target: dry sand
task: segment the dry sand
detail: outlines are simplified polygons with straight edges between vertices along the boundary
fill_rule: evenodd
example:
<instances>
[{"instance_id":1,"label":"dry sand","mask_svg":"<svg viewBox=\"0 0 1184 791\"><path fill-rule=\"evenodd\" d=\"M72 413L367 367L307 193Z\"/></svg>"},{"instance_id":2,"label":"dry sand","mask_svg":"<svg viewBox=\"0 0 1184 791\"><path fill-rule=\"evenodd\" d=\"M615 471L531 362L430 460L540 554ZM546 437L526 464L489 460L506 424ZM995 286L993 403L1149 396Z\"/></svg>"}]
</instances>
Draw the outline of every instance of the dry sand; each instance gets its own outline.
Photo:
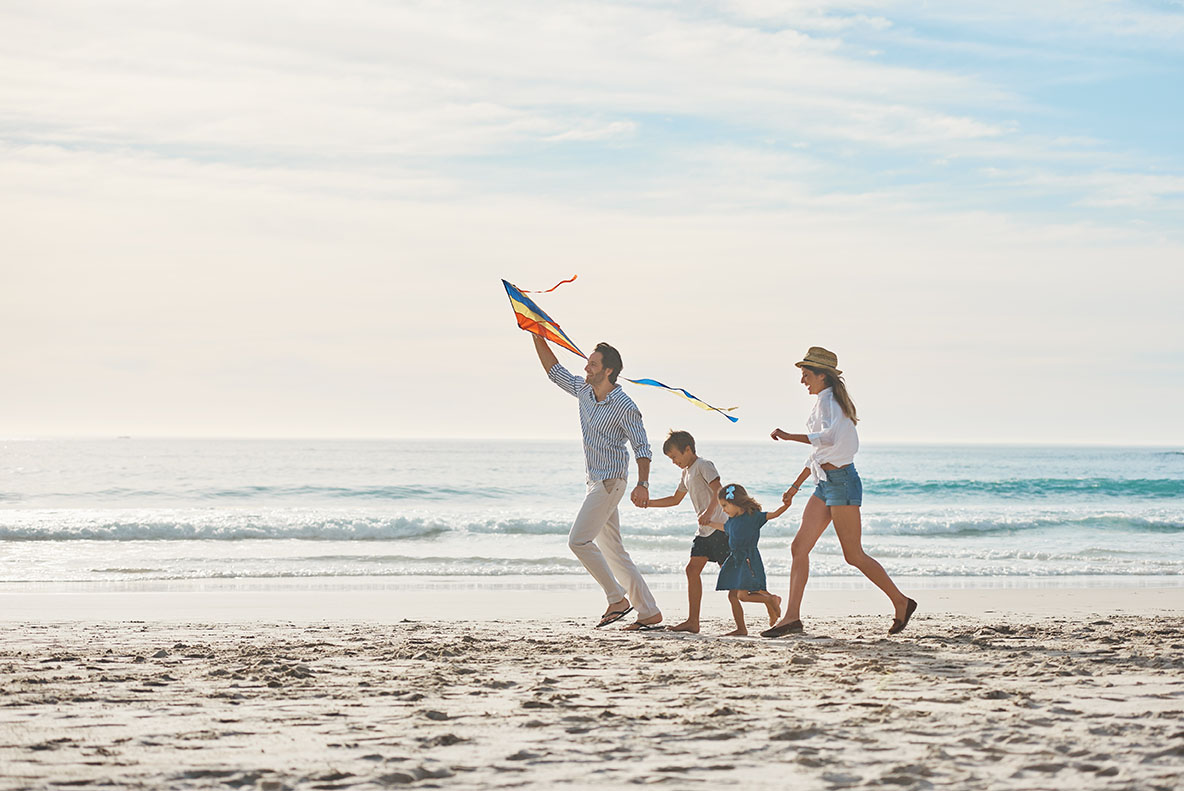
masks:
<instances>
[{"instance_id":1,"label":"dry sand","mask_svg":"<svg viewBox=\"0 0 1184 791\"><path fill-rule=\"evenodd\" d=\"M741 787L746 788L1179 789L1184 768L1184 621L1179 615L1071 617L928 614L923 610L902 636L886 638L887 617L812 617L807 634L778 640L595 630L582 620L375 623L199 624L101 622L5 624L0 640L0 789L113 787L306 789L627 787L650 783L672 788ZM731 623L713 616L704 632L723 632Z\"/></svg>"}]
</instances>

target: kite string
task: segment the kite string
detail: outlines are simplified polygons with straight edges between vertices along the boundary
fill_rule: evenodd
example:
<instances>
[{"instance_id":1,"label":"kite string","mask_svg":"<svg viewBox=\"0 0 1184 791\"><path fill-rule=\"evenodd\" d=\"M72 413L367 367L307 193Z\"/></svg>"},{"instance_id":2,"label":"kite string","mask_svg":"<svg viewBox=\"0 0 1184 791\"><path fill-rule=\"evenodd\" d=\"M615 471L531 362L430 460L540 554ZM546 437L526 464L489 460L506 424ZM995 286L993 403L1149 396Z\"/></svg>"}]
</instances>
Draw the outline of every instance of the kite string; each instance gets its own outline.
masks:
<instances>
[{"instance_id":1,"label":"kite string","mask_svg":"<svg viewBox=\"0 0 1184 791\"><path fill-rule=\"evenodd\" d=\"M550 293L557 289L561 286L573 282L578 278L578 275L573 275L571 278L561 281L547 290L527 290L519 288L522 293Z\"/></svg>"}]
</instances>

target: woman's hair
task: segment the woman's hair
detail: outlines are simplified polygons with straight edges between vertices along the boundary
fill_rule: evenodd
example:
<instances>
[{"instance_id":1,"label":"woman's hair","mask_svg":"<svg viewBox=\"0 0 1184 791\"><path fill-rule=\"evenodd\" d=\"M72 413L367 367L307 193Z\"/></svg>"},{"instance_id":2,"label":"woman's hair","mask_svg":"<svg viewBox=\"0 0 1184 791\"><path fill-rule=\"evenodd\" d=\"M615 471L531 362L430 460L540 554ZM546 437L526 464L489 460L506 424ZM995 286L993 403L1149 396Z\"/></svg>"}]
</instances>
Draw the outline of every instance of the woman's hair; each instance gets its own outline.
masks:
<instances>
[{"instance_id":1,"label":"woman's hair","mask_svg":"<svg viewBox=\"0 0 1184 791\"><path fill-rule=\"evenodd\" d=\"M718 493L718 497L721 502L726 502L731 503L742 509L746 513L753 513L761 510L761 505L749 495L743 486L739 484L728 484L720 489Z\"/></svg>"},{"instance_id":2,"label":"woman's hair","mask_svg":"<svg viewBox=\"0 0 1184 791\"><path fill-rule=\"evenodd\" d=\"M833 390L835 398L843 412L854 424L858 423L855 405L848 392L842 375L825 369L816 368L809 366L802 366L816 374L824 376L827 386Z\"/></svg>"}]
</instances>

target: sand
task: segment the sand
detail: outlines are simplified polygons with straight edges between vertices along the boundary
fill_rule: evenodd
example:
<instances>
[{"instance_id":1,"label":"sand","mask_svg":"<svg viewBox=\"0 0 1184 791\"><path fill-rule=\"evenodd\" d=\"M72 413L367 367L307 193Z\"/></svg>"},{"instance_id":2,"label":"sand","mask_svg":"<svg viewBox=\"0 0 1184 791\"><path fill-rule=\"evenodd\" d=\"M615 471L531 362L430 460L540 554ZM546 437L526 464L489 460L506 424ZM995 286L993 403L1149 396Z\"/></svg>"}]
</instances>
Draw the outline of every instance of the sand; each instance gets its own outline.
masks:
<instances>
[{"instance_id":1,"label":"sand","mask_svg":"<svg viewBox=\"0 0 1184 791\"><path fill-rule=\"evenodd\" d=\"M407 619L430 621L510 620L527 617L560 621L574 616L595 617L603 611L606 599L588 575L481 578L417 577L285 580L217 579L106 584L86 583L0 583L0 623L129 620L217 623L353 621L390 624ZM1130 578L1115 578L1108 587L1104 578L912 578L901 576L894 579L904 592L922 601L925 614L957 614L1007 617L1011 615L1088 618L1096 614L1184 614L1184 578L1149 577L1146 584L1136 587ZM864 579L815 577L807 589L803 612L813 616L873 615L889 613L886 597ZM673 619L681 619L688 610L684 575L646 575L662 609ZM731 618L726 594L714 592L715 573L704 573L704 617ZM788 588L788 575L770 575L770 591L784 596Z\"/></svg>"},{"instance_id":2,"label":"sand","mask_svg":"<svg viewBox=\"0 0 1184 791\"><path fill-rule=\"evenodd\" d=\"M752 788L1179 789L1184 771L1184 618L1180 614L1067 616L925 612L924 607L903 635L887 638L885 615L808 617L808 633L778 640L591 629L586 619L370 622L202 623L94 621L6 623L0 637L0 789L105 787L298 789L631 787L652 784L673 788L741 787ZM703 631L721 633L732 625L713 613ZM751 606L751 626L757 626L760 606Z\"/></svg>"}]
</instances>

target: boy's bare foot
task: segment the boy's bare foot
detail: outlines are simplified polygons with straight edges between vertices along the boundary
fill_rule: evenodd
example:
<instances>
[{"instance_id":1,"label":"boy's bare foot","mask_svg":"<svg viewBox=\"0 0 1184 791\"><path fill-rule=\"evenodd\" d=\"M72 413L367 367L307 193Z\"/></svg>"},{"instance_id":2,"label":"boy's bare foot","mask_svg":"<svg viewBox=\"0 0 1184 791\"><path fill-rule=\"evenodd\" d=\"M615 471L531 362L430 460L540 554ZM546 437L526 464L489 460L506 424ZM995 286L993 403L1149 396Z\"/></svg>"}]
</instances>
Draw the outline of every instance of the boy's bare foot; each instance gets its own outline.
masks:
<instances>
[{"instance_id":1,"label":"boy's bare foot","mask_svg":"<svg viewBox=\"0 0 1184 791\"><path fill-rule=\"evenodd\" d=\"M737 629L723 635L724 636L747 636L748 634L747 629Z\"/></svg>"},{"instance_id":2,"label":"boy's bare foot","mask_svg":"<svg viewBox=\"0 0 1184 791\"><path fill-rule=\"evenodd\" d=\"M782 600L780 596L772 595L774 602L767 604L770 626L775 625L781 614L781 604Z\"/></svg>"},{"instance_id":3,"label":"boy's bare foot","mask_svg":"<svg viewBox=\"0 0 1184 791\"><path fill-rule=\"evenodd\" d=\"M700 629L699 623L688 620L675 626L670 627L670 631L694 633L699 633Z\"/></svg>"}]
</instances>

